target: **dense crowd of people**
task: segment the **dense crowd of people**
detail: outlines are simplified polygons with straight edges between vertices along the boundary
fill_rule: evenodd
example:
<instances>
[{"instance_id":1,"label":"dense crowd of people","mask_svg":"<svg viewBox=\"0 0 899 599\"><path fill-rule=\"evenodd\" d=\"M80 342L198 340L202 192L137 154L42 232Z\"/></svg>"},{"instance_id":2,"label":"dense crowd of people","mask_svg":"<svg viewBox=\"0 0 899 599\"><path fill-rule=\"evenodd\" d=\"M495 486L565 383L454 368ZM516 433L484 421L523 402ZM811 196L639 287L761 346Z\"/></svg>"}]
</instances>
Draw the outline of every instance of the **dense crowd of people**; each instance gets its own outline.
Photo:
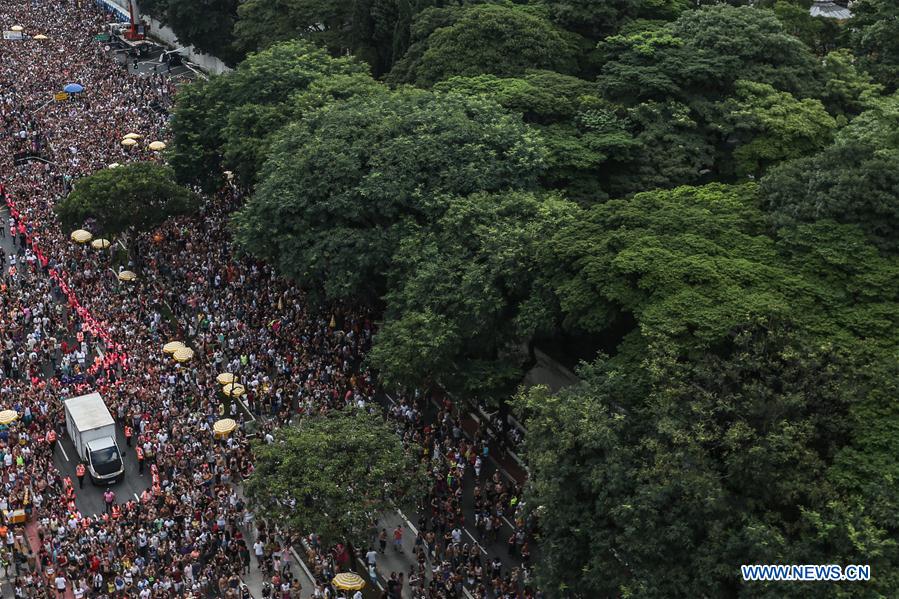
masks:
<instances>
[{"instance_id":1,"label":"dense crowd of people","mask_svg":"<svg viewBox=\"0 0 899 599\"><path fill-rule=\"evenodd\" d=\"M15 576L16 597L247 597L240 577L252 568L264 569L270 597L335 596L326 582L349 563L345 547L323 547L313 533L303 541L253 520L240 495L239 482L253 472L250 446L241 426L225 440L215 440L211 424L226 416L243 422L255 415L261 438L292 418L351 406L364 410L379 398L376 381L359 365L372 340L374 325L366 315L344 307L329 313L309 312L301 292L264 265L237 256L228 231L228 215L243 201L242 192L223 178L221 190L206 199L198 215L170 220L157 230L104 250L72 242L52 210L81 177L116 162L162 159L147 142L165 139L167 114L176 90L162 75L135 75L116 63L94 38L108 18L89 2L0 0L2 29L19 24L29 37L43 32L50 39L5 41L0 49L0 146L3 192L11 217L2 229L15 245L7 257L0 285L0 397L19 419L0 425L0 457L3 479L0 564ZM459 597L463 584L477 597L531 597L527 524L516 515L521 490L498 474L488 477L481 472L489 450L478 434L469 440L446 404L429 417L426 397L399 397L388 412L408 447L427 461L434 483L420 516L414 568L389 578L386 592L397 597L405 584L415 597ZM98 389L121 426L133 431L135 447L146 463L147 487L138 499L111 503L108 513L95 517L77 511L77 484L54 466L53 450L64 431L61 399ZM498 559L488 560L479 543L465 543L463 497L466 479L473 480L474 526L483 542L496 542L504 526L509 534L509 568ZM233 372L246 388L244 403L222 398L216 375ZM289 548L303 547L317 584L303 591ZM164 343L178 339L195 350L195 359L181 365L160 351ZM85 92L66 101L53 102L53 93L72 81L83 85ZM141 135L139 144L127 149L119 141L130 131ZM137 282L123 282L115 275L124 268L139 273ZM22 518L34 523L33 535L20 525Z\"/></svg>"}]
</instances>

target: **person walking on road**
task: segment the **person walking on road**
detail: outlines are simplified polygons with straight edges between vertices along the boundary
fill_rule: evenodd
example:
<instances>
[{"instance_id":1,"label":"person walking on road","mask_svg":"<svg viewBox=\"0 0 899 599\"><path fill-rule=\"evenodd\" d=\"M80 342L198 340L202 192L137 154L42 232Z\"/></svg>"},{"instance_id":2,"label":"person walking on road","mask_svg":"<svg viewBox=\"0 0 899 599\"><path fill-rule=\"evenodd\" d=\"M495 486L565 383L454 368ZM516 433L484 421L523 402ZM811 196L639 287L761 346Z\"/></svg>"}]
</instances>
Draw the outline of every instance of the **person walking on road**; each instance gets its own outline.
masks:
<instances>
[{"instance_id":1,"label":"person walking on road","mask_svg":"<svg viewBox=\"0 0 899 599\"><path fill-rule=\"evenodd\" d=\"M55 446L57 438L56 430L52 429L46 433L46 440L49 445L51 450L51 454L55 454Z\"/></svg>"},{"instance_id":2,"label":"person walking on road","mask_svg":"<svg viewBox=\"0 0 899 599\"><path fill-rule=\"evenodd\" d=\"M393 542L395 551L402 552L403 527L401 523L394 529L393 534Z\"/></svg>"},{"instance_id":3,"label":"person walking on road","mask_svg":"<svg viewBox=\"0 0 899 599\"><path fill-rule=\"evenodd\" d=\"M380 533L378 538L379 540L380 551L383 555L385 553L387 542L387 533L386 528L383 528Z\"/></svg>"},{"instance_id":4,"label":"person walking on road","mask_svg":"<svg viewBox=\"0 0 899 599\"><path fill-rule=\"evenodd\" d=\"M83 489L84 478L86 471L85 465L83 463L79 463L76 468L76 475L79 481L79 488Z\"/></svg>"},{"instance_id":5,"label":"person walking on road","mask_svg":"<svg viewBox=\"0 0 899 599\"><path fill-rule=\"evenodd\" d=\"M107 489L105 493L104 492L105 512L107 514L112 512L112 507L116 497L115 492L111 489Z\"/></svg>"}]
</instances>

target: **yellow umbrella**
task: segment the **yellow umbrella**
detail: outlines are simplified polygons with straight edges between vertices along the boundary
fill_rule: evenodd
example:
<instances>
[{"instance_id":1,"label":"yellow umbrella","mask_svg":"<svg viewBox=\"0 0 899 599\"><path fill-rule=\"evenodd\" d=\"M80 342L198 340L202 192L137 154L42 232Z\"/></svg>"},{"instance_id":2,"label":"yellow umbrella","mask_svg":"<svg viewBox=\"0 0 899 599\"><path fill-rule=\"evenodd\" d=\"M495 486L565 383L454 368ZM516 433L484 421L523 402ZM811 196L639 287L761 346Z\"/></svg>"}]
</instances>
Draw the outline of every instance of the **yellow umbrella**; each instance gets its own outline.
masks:
<instances>
[{"instance_id":1,"label":"yellow umbrella","mask_svg":"<svg viewBox=\"0 0 899 599\"><path fill-rule=\"evenodd\" d=\"M124 139L132 139L136 140L142 138L142 135L135 133L131 132L123 136Z\"/></svg>"},{"instance_id":2,"label":"yellow umbrella","mask_svg":"<svg viewBox=\"0 0 899 599\"><path fill-rule=\"evenodd\" d=\"M121 141L121 144L126 147L130 147L136 145L138 142L135 140L130 138L126 138Z\"/></svg>"},{"instance_id":3,"label":"yellow umbrella","mask_svg":"<svg viewBox=\"0 0 899 599\"><path fill-rule=\"evenodd\" d=\"M160 141L152 141L148 146L150 150L155 151L160 151L165 149L166 148L166 144L164 142Z\"/></svg>"},{"instance_id":4,"label":"yellow umbrella","mask_svg":"<svg viewBox=\"0 0 899 599\"><path fill-rule=\"evenodd\" d=\"M92 234L84 229L79 229L71 233L72 240L78 243L86 243L92 239Z\"/></svg>"},{"instance_id":5,"label":"yellow umbrella","mask_svg":"<svg viewBox=\"0 0 899 599\"><path fill-rule=\"evenodd\" d=\"M172 341L167 343L163 347L163 352L168 355L172 355L178 350L186 347L183 342L177 341Z\"/></svg>"},{"instance_id":6,"label":"yellow umbrella","mask_svg":"<svg viewBox=\"0 0 899 599\"><path fill-rule=\"evenodd\" d=\"M16 411L11 409L0 411L0 424L7 425L13 422L18 419L18 415Z\"/></svg>"},{"instance_id":7,"label":"yellow umbrella","mask_svg":"<svg viewBox=\"0 0 899 599\"><path fill-rule=\"evenodd\" d=\"M94 249L107 249L111 244L109 240L102 238L92 240L91 245Z\"/></svg>"},{"instance_id":8,"label":"yellow umbrella","mask_svg":"<svg viewBox=\"0 0 899 599\"><path fill-rule=\"evenodd\" d=\"M133 271L124 270L118 274L118 279L121 281L130 282L136 280L137 276Z\"/></svg>"},{"instance_id":9,"label":"yellow umbrella","mask_svg":"<svg viewBox=\"0 0 899 599\"><path fill-rule=\"evenodd\" d=\"M194 355L194 351L187 347L182 347L175 351L173 355L176 362L182 363L190 361Z\"/></svg>"},{"instance_id":10,"label":"yellow umbrella","mask_svg":"<svg viewBox=\"0 0 899 599\"><path fill-rule=\"evenodd\" d=\"M42 34L38 34L33 37L33 39L38 40L45 40L49 39L46 35Z\"/></svg>"},{"instance_id":11,"label":"yellow umbrella","mask_svg":"<svg viewBox=\"0 0 899 599\"><path fill-rule=\"evenodd\" d=\"M357 574L353 572L344 572L336 575L331 582L334 587L340 590L360 590L366 586L365 580Z\"/></svg>"},{"instance_id":12,"label":"yellow umbrella","mask_svg":"<svg viewBox=\"0 0 899 599\"><path fill-rule=\"evenodd\" d=\"M219 384L224 385L235 382L236 378L233 373L226 372L218 375L216 380Z\"/></svg>"},{"instance_id":13,"label":"yellow umbrella","mask_svg":"<svg viewBox=\"0 0 899 599\"><path fill-rule=\"evenodd\" d=\"M13 25L10 29L10 30L15 32L19 32L23 31L24 28L22 26L18 25Z\"/></svg>"},{"instance_id":14,"label":"yellow umbrella","mask_svg":"<svg viewBox=\"0 0 899 599\"><path fill-rule=\"evenodd\" d=\"M229 397L239 397L245 393L245 388L243 385L236 383L229 383L224 385L223 390L224 394Z\"/></svg>"},{"instance_id":15,"label":"yellow umbrella","mask_svg":"<svg viewBox=\"0 0 899 599\"><path fill-rule=\"evenodd\" d=\"M227 418L216 421L213 426L214 437L218 439L225 438L237 428L237 422L231 418Z\"/></svg>"}]
</instances>

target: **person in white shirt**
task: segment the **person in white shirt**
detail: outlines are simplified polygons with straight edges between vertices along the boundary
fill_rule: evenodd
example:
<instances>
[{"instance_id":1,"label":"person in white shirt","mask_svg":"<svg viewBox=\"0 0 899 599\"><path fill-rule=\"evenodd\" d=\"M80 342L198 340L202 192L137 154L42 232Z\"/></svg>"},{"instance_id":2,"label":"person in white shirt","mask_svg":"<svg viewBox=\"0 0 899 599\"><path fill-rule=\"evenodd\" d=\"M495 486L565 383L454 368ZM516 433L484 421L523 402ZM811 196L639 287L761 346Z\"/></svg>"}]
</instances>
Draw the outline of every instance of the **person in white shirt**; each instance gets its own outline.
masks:
<instances>
[{"instance_id":1,"label":"person in white shirt","mask_svg":"<svg viewBox=\"0 0 899 599\"><path fill-rule=\"evenodd\" d=\"M57 597L64 597L66 591L67 581L65 577L60 573L55 579L55 587L57 591Z\"/></svg>"}]
</instances>

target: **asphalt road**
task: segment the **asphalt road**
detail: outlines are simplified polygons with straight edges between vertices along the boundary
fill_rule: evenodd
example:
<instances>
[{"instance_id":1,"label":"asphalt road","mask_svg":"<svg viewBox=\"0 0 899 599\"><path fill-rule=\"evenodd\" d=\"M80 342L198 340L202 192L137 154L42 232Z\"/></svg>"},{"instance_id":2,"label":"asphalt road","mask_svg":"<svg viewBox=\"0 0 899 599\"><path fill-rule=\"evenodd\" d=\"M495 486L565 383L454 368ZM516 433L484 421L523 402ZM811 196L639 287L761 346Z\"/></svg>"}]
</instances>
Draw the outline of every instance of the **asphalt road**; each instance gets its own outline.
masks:
<instances>
[{"instance_id":1,"label":"asphalt road","mask_svg":"<svg viewBox=\"0 0 899 599\"><path fill-rule=\"evenodd\" d=\"M68 436L58 440L54 455L54 463L64 476L70 476L76 488L76 506L83 515L102 515L105 510L105 504L103 496L107 486L94 486L90 481L90 476L86 475L84 479L84 488L78 488L78 482L74 472L79 462L75 448ZM117 439L120 449L124 455L125 467L124 477L120 482L109 486L116 493L116 503L123 503L131 499L136 499L150 484L149 467L145 468L143 475L138 474L138 465L134 450L126 446L123 428L117 423Z\"/></svg>"}]
</instances>

